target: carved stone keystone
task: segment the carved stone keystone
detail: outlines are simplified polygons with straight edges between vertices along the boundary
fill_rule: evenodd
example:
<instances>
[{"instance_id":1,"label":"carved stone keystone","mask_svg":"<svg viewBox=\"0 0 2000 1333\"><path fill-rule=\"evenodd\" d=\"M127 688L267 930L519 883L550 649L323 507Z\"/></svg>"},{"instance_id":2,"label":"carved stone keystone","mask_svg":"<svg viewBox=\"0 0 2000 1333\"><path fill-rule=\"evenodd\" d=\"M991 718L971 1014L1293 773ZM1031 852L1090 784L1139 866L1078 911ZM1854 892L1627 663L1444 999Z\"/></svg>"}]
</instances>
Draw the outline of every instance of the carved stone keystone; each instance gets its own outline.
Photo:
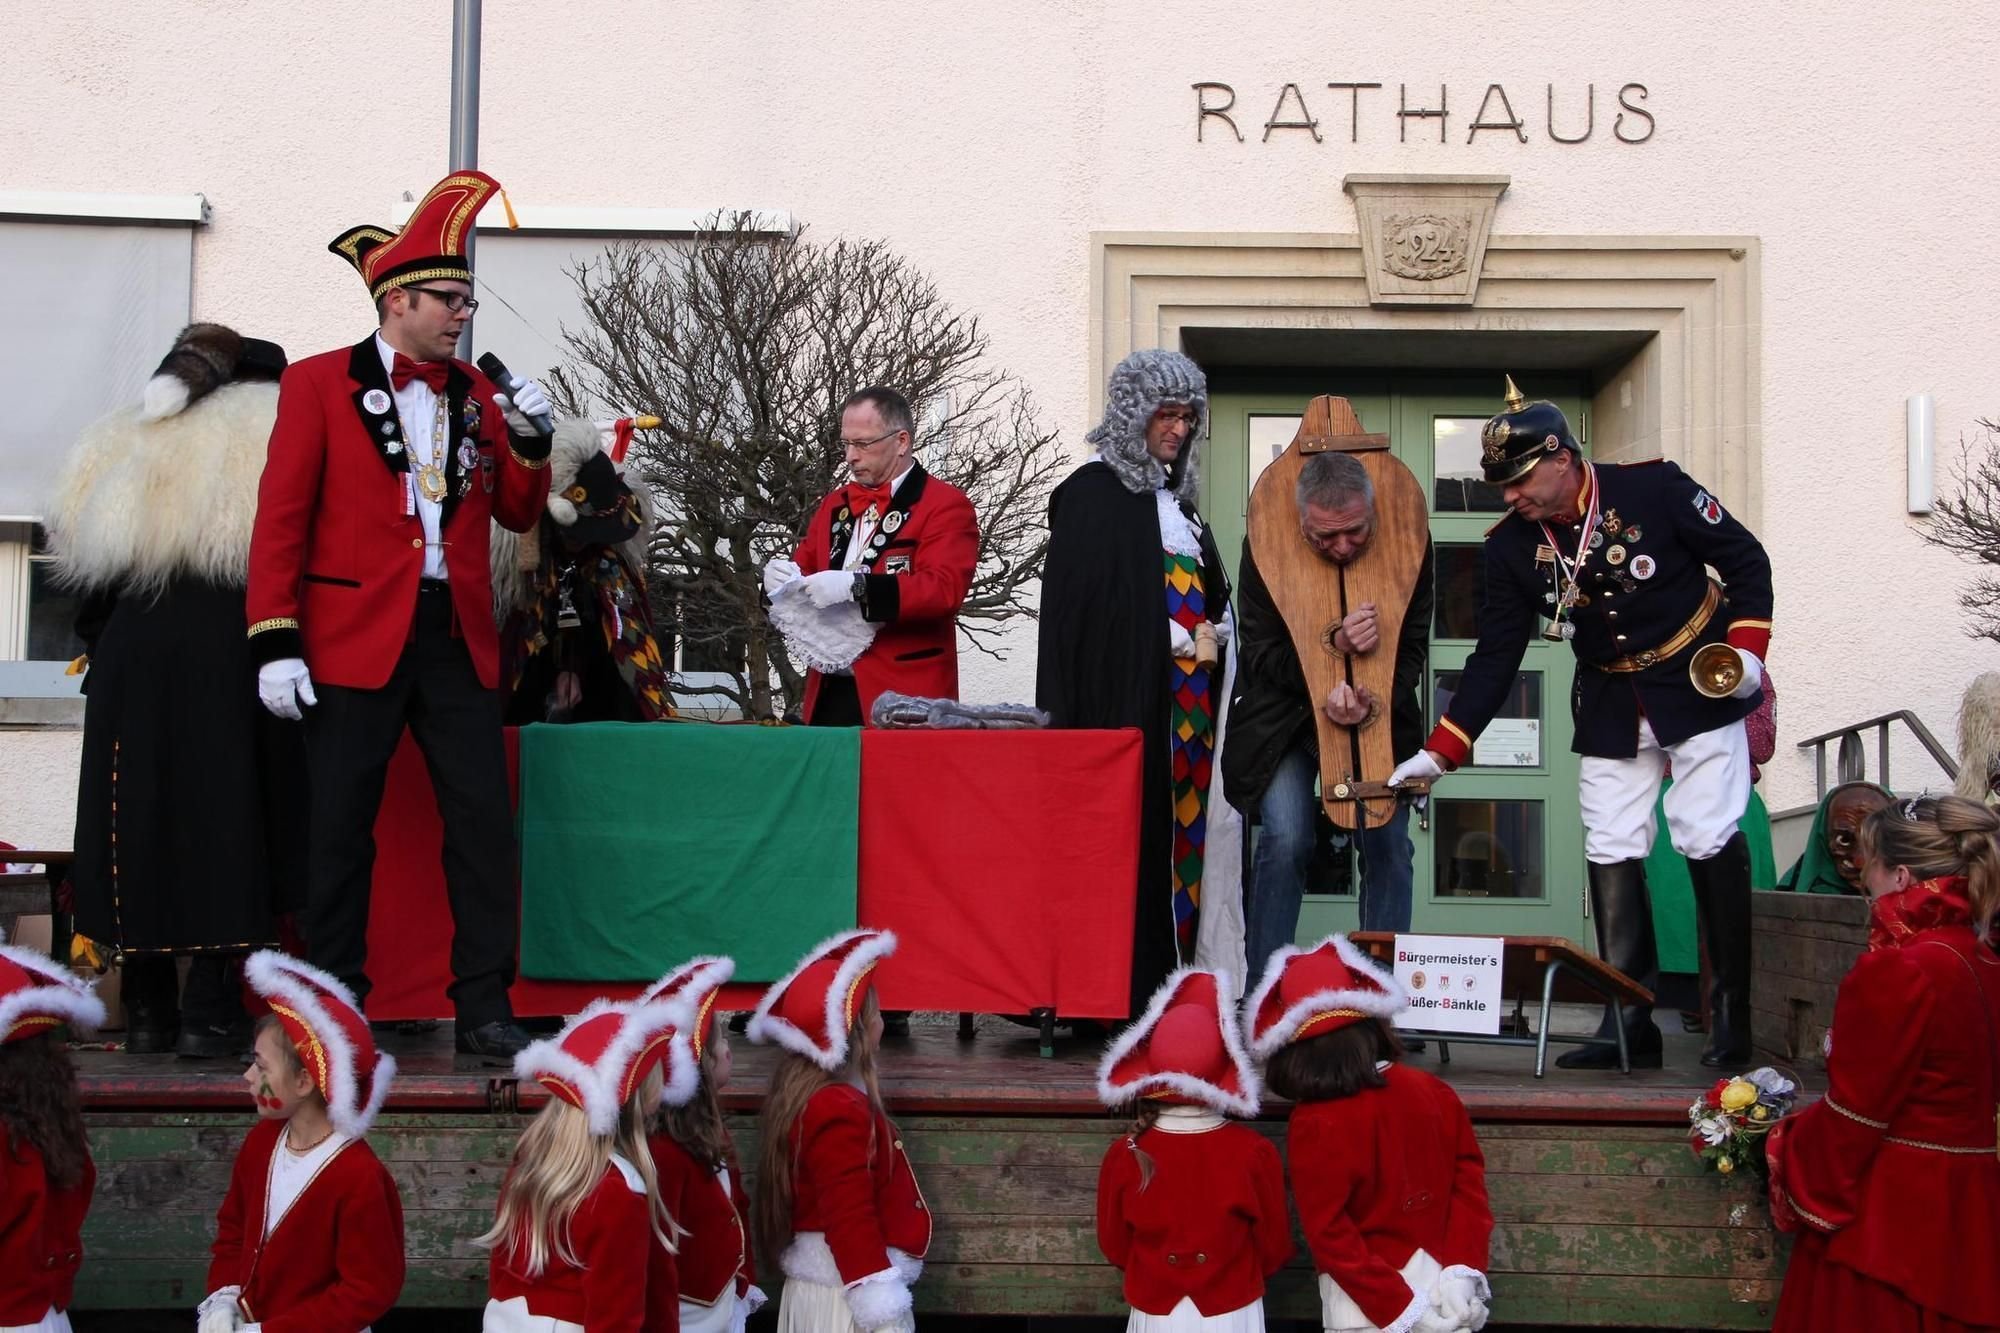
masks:
<instances>
[{"instance_id":1,"label":"carved stone keystone","mask_svg":"<svg viewBox=\"0 0 2000 1333\"><path fill-rule=\"evenodd\" d=\"M1470 307L1473 303L1498 200L1511 181L1505 175L1349 174L1342 184L1356 204L1369 302L1375 306Z\"/></svg>"}]
</instances>

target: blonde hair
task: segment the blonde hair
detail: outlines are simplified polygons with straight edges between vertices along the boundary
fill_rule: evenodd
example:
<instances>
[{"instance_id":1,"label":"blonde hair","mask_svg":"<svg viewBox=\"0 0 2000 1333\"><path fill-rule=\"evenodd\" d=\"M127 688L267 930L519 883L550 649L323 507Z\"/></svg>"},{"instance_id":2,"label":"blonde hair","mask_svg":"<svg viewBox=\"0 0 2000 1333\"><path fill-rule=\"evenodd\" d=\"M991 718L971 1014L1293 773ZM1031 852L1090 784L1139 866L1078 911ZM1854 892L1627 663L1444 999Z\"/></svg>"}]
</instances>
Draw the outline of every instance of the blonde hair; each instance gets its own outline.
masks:
<instances>
[{"instance_id":1,"label":"blonde hair","mask_svg":"<svg viewBox=\"0 0 2000 1333\"><path fill-rule=\"evenodd\" d=\"M1126 1142L1130 1151L1134 1154L1140 1173L1139 1189L1142 1193L1150 1184L1155 1174L1155 1163L1149 1154L1138 1146L1140 1136L1157 1125L1162 1107L1159 1102L1142 1098L1134 1103L1133 1110L1133 1121L1127 1132Z\"/></svg>"},{"instance_id":2,"label":"blonde hair","mask_svg":"<svg viewBox=\"0 0 2000 1333\"><path fill-rule=\"evenodd\" d=\"M1861 826L1858 841L1865 860L1891 867L1904 866L1919 880L1950 876L1964 876L1972 909L1973 929L1981 939L1989 938L2000 906L2000 815L1981 803L1953 795L1894 802L1870 814Z\"/></svg>"},{"instance_id":3,"label":"blonde hair","mask_svg":"<svg viewBox=\"0 0 2000 1333\"><path fill-rule=\"evenodd\" d=\"M700 1064L700 1076L696 1092L686 1103L677 1106L663 1102L653 1121L653 1129L669 1137L704 1166L712 1170L722 1168L728 1162L730 1141L714 1080L717 1048L712 1019L708 1039L704 1044Z\"/></svg>"},{"instance_id":4,"label":"blonde hair","mask_svg":"<svg viewBox=\"0 0 2000 1333\"><path fill-rule=\"evenodd\" d=\"M886 1116L878 1082L872 1026L880 1010L871 985L848 1033L849 1058L844 1066L831 1073L804 1056L787 1051L774 1073L761 1112L758 1186L752 1202L754 1239L762 1254L781 1255L793 1238L792 1216L799 1156L793 1133L812 1095L834 1082L859 1082L876 1114ZM873 1162L876 1143L871 1122L868 1159Z\"/></svg>"},{"instance_id":5,"label":"blonde hair","mask_svg":"<svg viewBox=\"0 0 2000 1333\"><path fill-rule=\"evenodd\" d=\"M644 1143L644 1103L649 1089L658 1087L660 1075L656 1066L621 1108L618 1128L612 1136L593 1135L585 1112L568 1102L552 1096L518 1141L510 1171L502 1187L495 1224L472 1243L483 1248L498 1249L525 1277L538 1277L553 1260L574 1268L583 1267L572 1245L571 1223L578 1209L597 1189L615 1151L632 1163L645 1185L649 1220L656 1238L671 1253L678 1253L677 1238L686 1233L670 1215L661 1197L651 1156Z\"/></svg>"}]
</instances>

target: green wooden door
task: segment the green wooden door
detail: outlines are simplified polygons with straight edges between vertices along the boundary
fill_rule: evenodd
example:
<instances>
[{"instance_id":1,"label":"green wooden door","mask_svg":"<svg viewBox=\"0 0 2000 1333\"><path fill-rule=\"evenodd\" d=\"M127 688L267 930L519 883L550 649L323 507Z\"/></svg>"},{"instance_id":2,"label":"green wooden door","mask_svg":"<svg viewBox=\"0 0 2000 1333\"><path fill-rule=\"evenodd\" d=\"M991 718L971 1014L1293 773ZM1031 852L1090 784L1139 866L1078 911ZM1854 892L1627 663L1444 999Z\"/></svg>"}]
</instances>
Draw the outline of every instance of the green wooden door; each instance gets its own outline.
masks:
<instances>
[{"instance_id":1,"label":"green wooden door","mask_svg":"<svg viewBox=\"0 0 2000 1333\"><path fill-rule=\"evenodd\" d=\"M1538 934L1586 940L1582 841L1569 705L1574 663L1568 646L1536 639L1527 650L1509 706L1480 739L1471 763L1439 782L1429 808L1411 822L1415 859L1414 929L1421 932ZM1263 467L1291 441L1306 400L1318 393L1347 396L1368 432L1387 432L1394 452L1422 481L1431 507L1430 528L1436 551L1436 597L1425 708L1434 723L1474 645L1483 586L1481 548L1484 532L1504 515L1498 494L1479 480L1479 428L1499 406L1498 376L1331 373L1247 392L1219 392L1212 398L1203 509L1232 568L1240 558L1250 488ZM1359 911L1347 839L1327 824L1300 919L1300 940L1357 928ZM1570 377L1535 376L1527 391L1554 401L1581 426L1581 384Z\"/></svg>"}]
</instances>

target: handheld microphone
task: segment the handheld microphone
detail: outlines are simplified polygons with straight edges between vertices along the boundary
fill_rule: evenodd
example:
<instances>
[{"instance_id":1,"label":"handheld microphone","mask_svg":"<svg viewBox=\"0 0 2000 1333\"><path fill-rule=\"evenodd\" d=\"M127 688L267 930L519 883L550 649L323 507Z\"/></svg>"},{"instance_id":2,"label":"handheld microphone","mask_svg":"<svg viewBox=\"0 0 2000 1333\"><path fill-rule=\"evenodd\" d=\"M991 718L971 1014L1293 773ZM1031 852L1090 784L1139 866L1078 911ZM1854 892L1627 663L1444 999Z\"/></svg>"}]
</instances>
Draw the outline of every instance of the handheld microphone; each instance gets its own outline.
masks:
<instances>
[{"instance_id":1,"label":"handheld microphone","mask_svg":"<svg viewBox=\"0 0 2000 1333\"><path fill-rule=\"evenodd\" d=\"M520 382L494 353L486 352L477 357L477 366L488 378L512 395L518 391ZM531 424L544 436L553 436L553 418L547 414L536 414L529 417Z\"/></svg>"}]
</instances>

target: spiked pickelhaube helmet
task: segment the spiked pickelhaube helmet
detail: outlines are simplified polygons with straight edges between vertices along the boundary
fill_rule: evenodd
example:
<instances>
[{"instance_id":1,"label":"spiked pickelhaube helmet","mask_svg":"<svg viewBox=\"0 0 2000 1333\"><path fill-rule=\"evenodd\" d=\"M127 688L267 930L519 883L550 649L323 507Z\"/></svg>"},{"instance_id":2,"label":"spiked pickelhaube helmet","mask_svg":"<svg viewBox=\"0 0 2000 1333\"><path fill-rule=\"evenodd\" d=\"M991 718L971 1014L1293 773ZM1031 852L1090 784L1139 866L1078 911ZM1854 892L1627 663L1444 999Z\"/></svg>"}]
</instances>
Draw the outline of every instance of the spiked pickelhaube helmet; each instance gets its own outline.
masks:
<instances>
[{"instance_id":1,"label":"spiked pickelhaube helmet","mask_svg":"<svg viewBox=\"0 0 2000 1333\"><path fill-rule=\"evenodd\" d=\"M1499 487L1517 481L1542 459L1564 448L1579 455L1581 451L1564 414L1553 403L1543 400L1527 402L1508 376L1506 380L1506 410L1492 417L1482 429L1482 465L1485 482Z\"/></svg>"}]
</instances>

